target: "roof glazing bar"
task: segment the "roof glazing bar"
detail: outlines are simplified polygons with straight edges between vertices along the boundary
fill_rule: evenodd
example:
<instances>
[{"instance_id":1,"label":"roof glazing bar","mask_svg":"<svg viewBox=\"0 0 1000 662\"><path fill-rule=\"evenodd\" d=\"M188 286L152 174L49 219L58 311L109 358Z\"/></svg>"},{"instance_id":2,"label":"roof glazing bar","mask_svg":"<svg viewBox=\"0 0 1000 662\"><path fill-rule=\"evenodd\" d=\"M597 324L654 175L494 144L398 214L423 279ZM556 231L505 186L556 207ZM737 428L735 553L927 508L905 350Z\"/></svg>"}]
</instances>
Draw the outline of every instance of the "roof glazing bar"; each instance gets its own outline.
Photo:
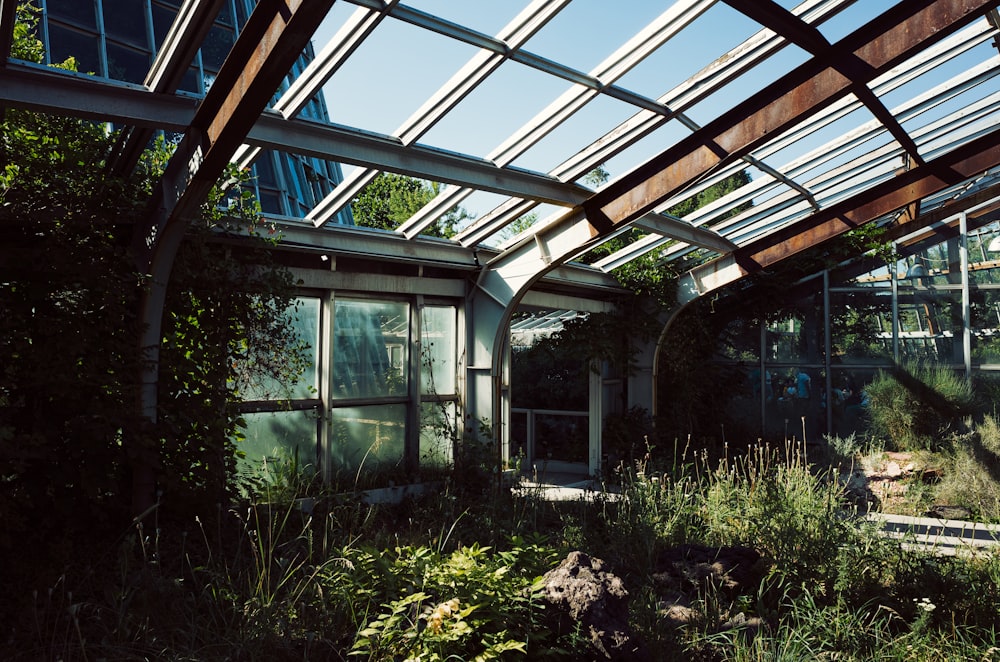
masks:
<instances>
[{"instance_id":1,"label":"roof glazing bar","mask_svg":"<svg viewBox=\"0 0 1000 662\"><path fill-rule=\"evenodd\" d=\"M395 133L402 144L411 145L428 131L504 62L510 54L518 49L561 10L570 0L536 0L530 4L499 32L497 41L504 46L495 50L481 49L411 116ZM379 171L374 168L359 168L354 171L308 214L308 218L318 226L323 225L358 195L362 189L374 179Z\"/></svg>"},{"instance_id":2,"label":"roof glazing bar","mask_svg":"<svg viewBox=\"0 0 1000 662\"><path fill-rule=\"evenodd\" d=\"M552 170L550 174L565 181L573 181L583 176L599 164L622 151L675 117L684 122L683 111L743 74L787 45L782 38L768 28L756 33L744 42L717 59L697 73L660 97L657 102L674 110L666 116L642 110ZM529 202L512 210L505 203L488 213L455 237L465 245L473 245L479 243L534 207L535 203ZM794 9L805 19L818 24L830 18L855 2L855 0L808 0Z\"/></svg>"},{"instance_id":3,"label":"roof glazing bar","mask_svg":"<svg viewBox=\"0 0 1000 662\"><path fill-rule=\"evenodd\" d=\"M609 84L624 75L714 4L715 0L684 0L673 5L596 67L590 75ZM486 157L502 165L507 165L594 98L599 92L583 86L575 84ZM396 230L408 237L416 236L438 218L442 207L447 211L470 195L472 191L450 186L436 196L446 201L433 200Z\"/></svg>"}]
</instances>

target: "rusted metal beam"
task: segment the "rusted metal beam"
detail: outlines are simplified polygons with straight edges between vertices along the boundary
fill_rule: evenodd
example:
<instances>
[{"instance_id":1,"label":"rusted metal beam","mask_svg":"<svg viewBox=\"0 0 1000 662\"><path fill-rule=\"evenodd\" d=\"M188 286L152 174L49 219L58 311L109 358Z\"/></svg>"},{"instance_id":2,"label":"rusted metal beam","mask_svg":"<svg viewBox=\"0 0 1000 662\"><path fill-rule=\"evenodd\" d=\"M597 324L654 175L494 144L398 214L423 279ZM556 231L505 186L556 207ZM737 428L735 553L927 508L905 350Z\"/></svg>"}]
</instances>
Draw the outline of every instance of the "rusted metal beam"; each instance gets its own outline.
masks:
<instances>
[{"instance_id":1,"label":"rusted metal beam","mask_svg":"<svg viewBox=\"0 0 1000 662\"><path fill-rule=\"evenodd\" d=\"M152 262L155 247L165 228L177 221L181 223L198 212L210 189L220 177L233 154L242 143L279 85L305 47L315 30L325 17L334 0L264 0L258 4L222 67L212 87L198 108L190 126L169 163L162 182L155 193L154 214L137 235L135 245L140 264Z\"/></svg>"},{"instance_id":2,"label":"rusted metal beam","mask_svg":"<svg viewBox=\"0 0 1000 662\"><path fill-rule=\"evenodd\" d=\"M728 255L691 270L686 278L697 296L731 283L859 226L902 208L955 184L975 176L1000 163L1000 128L933 160L901 173L894 178L744 246ZM920 222L930 224L934 216L928 213ZM915 222L907 223L911 230L919 228Z\"/></svg>"},{"instance_id":3,"label":"rusted metal beam","mask_svg":"<svg viewBox=\"0 0 1000 662\"><path fill-rule=\"evenodd\" d=\"M1000 0L906 0L827 49L828 55L811 59L667 150L592 196L583 205L589 221L600 234L607 234L622 224L632 221L707 173L746 155L804 119L869 82L911 56L959 29L998 4ZM841 71L849 61L853 76L847 76Z\"/></svg>"},{"instance_id":4,"label":"rusted metal beam","mask_svg":"<svg viewBox=\"0 0 1000 662\"><path fill-rule=\"evenodd\" d=\"M155 93L172 93L177 90L222 7L224 0L198 0L183 3L144 81L148 89ZM108 161L107 170L117 176L131 172L138 163L154 134L153 128L129 126L122 129L114 149L114 155Z\"/></svg>"},{"instance_id":5,"label":"rusted metal beam","mask_svg":"<svg viewBox=\"0 0 1000 662\"><path fill-rule=\"evenodd\" d=\"M1000 184L994 184L974 193L950 200L946 203L934 209L911 218L906 214L892 226L887 229L884 235L885 240L892 241L921 230L968 209L996 199L1000 198ZM976 209L974 214L969 216L970 224L984 216L994 214L1000 207L1000 201ZM922 238L911 241L907 241L904 245L922 241Z\"/></svg>"},{"instance_id":6,"label":"rusted metal beam","mask_svg":"<svg viewBox=\"0 0 1000 662\"><path fill-rule=\"evenodd\" d=\"M173 261L186 231L188 220L197 215L210 190L288 72L327 13L334 0L260 0L222 68L220 73L170 160L164 174L151 199L149 219L133 235L133 244L138 268L150 277L140 303L141 335L138 342L143 358L137 400L138 414L154 426L157 421L159 359L164 301ZM155 502L154 459L140 453L133 459L132 509L137 516L150 512Z\"/></svg>"}]
</instances>

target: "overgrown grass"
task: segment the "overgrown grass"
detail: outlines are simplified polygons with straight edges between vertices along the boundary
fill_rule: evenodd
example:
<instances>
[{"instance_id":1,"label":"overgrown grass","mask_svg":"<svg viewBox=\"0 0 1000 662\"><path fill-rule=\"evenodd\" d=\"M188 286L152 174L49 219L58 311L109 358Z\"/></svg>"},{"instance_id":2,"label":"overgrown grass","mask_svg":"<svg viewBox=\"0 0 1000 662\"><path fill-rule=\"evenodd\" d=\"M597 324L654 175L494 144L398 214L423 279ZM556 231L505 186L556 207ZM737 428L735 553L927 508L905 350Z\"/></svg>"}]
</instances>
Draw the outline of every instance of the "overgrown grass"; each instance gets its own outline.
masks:
<instances>
[{"instance_id":1,"label":"overgrown grass","mask_svg":"<svg viewBox=\"0 0 1000 662\"><path fill-rule=\"evenodd\" d=\"M865 390L870 400L869 419L872 434L898 450L945 450L954 433L963 431L961 423L977 408L972 384L962 374L941 366L907 365L888 371L880 371L876 378L866 386Z\"/></svg>"},{"instance_id":2,"label":"overgrown grass","mask_svg":"<svg viewBox=\"0 0 1000 662\"><path fill-rule=\"evenodd\" d=\"M586 659L584 637L553 629L541 598L539 578L574 548L603 559L625 582L631 594L631 622L657 660L867 660L994 659L998 653L996 623L1000 608L1000 561L993 558L943 558L907 550L851 515L835 473L817 470L797 445L759 448L715 462L689 449L649 450L641 462L623 468L618 488L591 501L552 503L539 498L445 483L441 490L391 507L317 493L311 513L288 495L265 494L257 503L220 511L215 522L133 530L106 548L108 563L71 566L55 584L22 601L18 618L5 641L4 659L345 660ZM665 609L676 602L657 577L670 550L685 544L750 547L760 558L746 580L735 588L711 574L691 583L684 598L695 616L683 625L667 621Z\"/></svg>"}]
</instances>

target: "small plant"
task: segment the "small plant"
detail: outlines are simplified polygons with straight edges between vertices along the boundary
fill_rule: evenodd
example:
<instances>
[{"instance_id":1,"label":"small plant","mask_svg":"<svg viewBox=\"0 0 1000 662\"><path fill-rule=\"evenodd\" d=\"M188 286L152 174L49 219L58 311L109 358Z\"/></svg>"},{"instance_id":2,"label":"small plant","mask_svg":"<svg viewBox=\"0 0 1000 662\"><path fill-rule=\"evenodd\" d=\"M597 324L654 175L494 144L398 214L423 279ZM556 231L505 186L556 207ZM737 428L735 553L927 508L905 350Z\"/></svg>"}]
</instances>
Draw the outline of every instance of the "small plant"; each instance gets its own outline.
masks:
<instances>
[{"instance_id":1,"label":"small plant","mask_svg":"<svg viewBox=\"0 0 1000 662\"><path fill-rule=\"evenodd\" d=\"M1000 422L995 416L987 415L969 434L955 437L953 453L943 479L935 495L938 502L967 507L982 520L1000 523Z\"/></svg>"},{"instance_id":2,"label":"small plant","mask_svg":"<svg viewBox=\"0 0 1000 662\"><path fill-rule=\"evenodd\" d=\"M449 555L442 555L426 547L396 549L385 573L398 588L399 596L390 596L377 617L361 630L350 655L374 660L402 658L428 660L472 659L483 660L500 659L507 651L527 654L532 646L545 639L546 633L541 626L541 592L544 585L536 573L554 565L553 552L516 539L510 551L493 553L490 549L476 545L460 548Z\"/></svg>"},{"instance_id":3,"label":"small plant","mask_svg":"<svg viewBox=\"0 0 1000 662\"><path fill-rule=\"evenodd\" d=\"M865 389L870 402L869 411L871 430L875 436L883 438L897 450L943 450L948 449L951 435L963 429L963 418L974 411L975 398L972 386L964 376L948 368L910 365L891 371L880 371L878 375Z\"/></svg>"}]
</instances>

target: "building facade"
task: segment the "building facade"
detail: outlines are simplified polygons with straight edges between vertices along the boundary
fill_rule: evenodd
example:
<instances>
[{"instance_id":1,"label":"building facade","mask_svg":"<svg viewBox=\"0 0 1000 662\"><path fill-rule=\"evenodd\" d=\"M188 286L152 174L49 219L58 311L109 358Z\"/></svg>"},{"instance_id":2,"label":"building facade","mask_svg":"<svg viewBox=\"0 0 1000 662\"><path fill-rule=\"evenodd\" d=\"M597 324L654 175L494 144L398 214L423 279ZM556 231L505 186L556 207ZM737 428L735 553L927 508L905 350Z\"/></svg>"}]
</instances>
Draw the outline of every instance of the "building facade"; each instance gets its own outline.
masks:
<instances>
[{"instance_id":1,"label":"building facade","mask_svg":"<svg viewBox=\"0 0 1000 662\"><path fill-rule=\"evenodd\" d=\"M73 57L80 72L138 85L142 84L182 4L181 0L40 0L41 16L39 35L45 46L48 63L59 63ZM327 195L343 178L340 163L315 158L271 152L263 152L254 162L252 186L265 214L301 218ZM179 92L201 98L211 85L256 3L252 0L226 0L180 86ZM321 121L329 121L323 95L317 94L301 112L300 117ZM286 79L292 81L314 56L311 44ZM352 223L349 208L335 218L336 223Z\"/></svg>"}]
</instances>

